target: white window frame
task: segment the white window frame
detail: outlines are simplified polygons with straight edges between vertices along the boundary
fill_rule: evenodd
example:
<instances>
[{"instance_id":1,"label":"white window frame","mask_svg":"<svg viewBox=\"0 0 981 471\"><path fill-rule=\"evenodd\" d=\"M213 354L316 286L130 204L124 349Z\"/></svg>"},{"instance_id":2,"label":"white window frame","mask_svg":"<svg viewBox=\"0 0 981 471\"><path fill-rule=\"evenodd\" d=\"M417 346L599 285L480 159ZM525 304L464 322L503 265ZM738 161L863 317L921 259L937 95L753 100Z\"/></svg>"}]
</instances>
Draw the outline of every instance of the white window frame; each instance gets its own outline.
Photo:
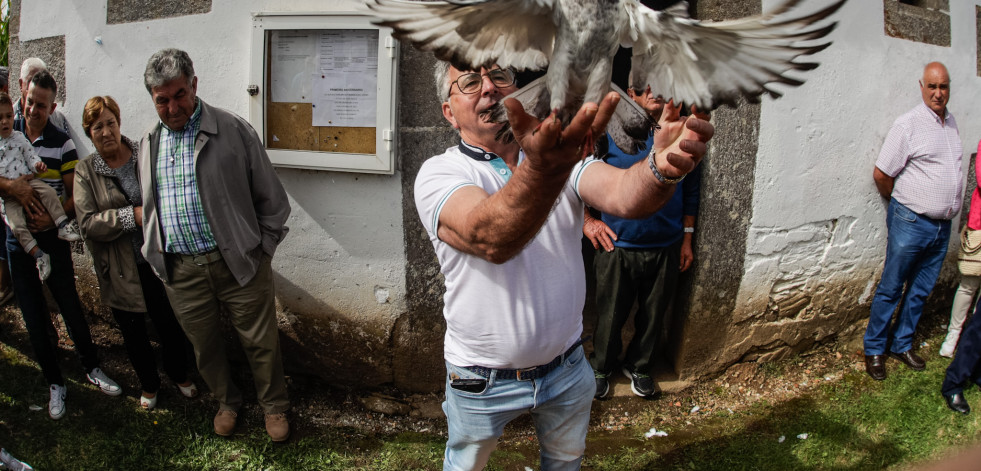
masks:
<instances>
[{"instance_id":1,"label":"white window frame","mask_svg":"<svg viewBox=\"0 0 981 471\"><path fill-rule=\"evenodd\" d=\"M398 42L392 37L392 29L371 24L369 16L354 12L260 12L252 14L253 24L249 83L258 87L257 94L250 96L249 121L266 144L265 108L266 94L269 88L266 79L267 64L266 35L269 30L375 29L379 31L378 72L376 103L375 154L333 152L268 148L266 150L273 165L284 167L364 173L393 174L395 170L395 135L397 111L397 80Z\"/></svg>"}]
</instances>

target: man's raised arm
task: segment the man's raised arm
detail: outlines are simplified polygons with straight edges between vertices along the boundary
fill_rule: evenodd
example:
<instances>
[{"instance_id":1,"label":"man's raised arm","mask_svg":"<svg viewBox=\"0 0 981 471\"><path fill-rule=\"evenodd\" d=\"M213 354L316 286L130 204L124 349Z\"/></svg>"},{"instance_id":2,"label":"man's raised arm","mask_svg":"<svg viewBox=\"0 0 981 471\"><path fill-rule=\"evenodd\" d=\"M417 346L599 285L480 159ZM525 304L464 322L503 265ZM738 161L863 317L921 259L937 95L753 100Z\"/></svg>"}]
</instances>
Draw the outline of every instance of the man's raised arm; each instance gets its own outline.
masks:
<instances>
[{"instance_id":1,"label":"man's raised arm","mask_svg":"<svg viewBox=\"0 0 981 471\"><path fill-rule=\"evenodd\" d=\"M676 185L668 182L690 173L701 160L707 149L706 143L714 135L714 127L706 118L697 118L697 113L685 118L679 117L676 109L673 114L661 115L660 130L655 133L653 155L639 161L626 170L602 163L594 164L585 169L579 184L579 193L586 204L604 213L624 218L642 218L654 213L672 196Z\"/></svg>"}]
</instances>

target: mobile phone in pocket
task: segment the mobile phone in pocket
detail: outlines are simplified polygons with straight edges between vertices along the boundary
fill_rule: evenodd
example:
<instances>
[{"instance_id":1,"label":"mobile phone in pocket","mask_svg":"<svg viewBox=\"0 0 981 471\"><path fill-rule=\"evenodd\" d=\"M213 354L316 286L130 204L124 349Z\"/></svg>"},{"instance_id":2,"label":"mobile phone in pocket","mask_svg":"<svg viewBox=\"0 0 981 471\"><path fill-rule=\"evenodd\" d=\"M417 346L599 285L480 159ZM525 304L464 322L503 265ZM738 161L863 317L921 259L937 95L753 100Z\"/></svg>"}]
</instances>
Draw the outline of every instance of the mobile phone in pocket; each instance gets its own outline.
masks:
<instances>
[{"instance_id":1,"label":"mobile phone in pocket","mask_svg":"<svg viewBox=\"0 0 981 471\"><path fill-rule=\"evenodd\" d=\"M472 393L479 393L485 390L487 380L482 378L456 378L451 380L450 386L454 389Z\"/></svg>"}]
</instances>

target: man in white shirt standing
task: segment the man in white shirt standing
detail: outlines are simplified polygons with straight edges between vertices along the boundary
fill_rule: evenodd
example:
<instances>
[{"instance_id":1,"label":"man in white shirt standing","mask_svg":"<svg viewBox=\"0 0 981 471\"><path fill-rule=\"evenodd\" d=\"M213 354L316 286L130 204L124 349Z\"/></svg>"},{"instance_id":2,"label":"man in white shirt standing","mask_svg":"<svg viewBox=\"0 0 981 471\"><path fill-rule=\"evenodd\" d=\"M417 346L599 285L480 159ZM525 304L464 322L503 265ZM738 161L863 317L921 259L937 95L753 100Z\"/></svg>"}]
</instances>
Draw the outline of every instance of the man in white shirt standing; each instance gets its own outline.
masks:
<instances>
[{"instance_id":1,"label":"man in white shirt standing","mask_svg":"<svg viewBox=\"0 0 981 471\"><path fill-rule=\"evenodd\" d=\"M527 411L533 416L540 444L542 469L578 469L582 459L595 381L580 344L585 287L584 267L580 253L584 203L603 211L625 217L639 217L653 213L672 196L677 182L700 162L714 129L707 121L695 118L677 122L655 137L656 152L626 170L582 157L587 135L601 136L619 96L611 93L599 105L587 102L564 130L553 115L541 122L525 113L515 99L506 102L516 141L507 143L494 140L500 125L486 120L486 111L516 89L514 71L495 67L461 71L440 62L435 75L444 117L460 132L461 143L424 163L415 181L415 203L445 275L444 315L447 325L443 357L447 368L445 409L449 432L443 469L483 469L506 423Z\"/></svg>"},{"instance_id":2,"label":"man in white shirt standing","mask_svg":"<svg viewBox=\"0 0 981 471\"><path fill-rule=\"evenodd\" d=\"M955 119L947 109L950 90L949 73L943 64L933 61L925 67L919 83L923 102L895 120L881 149L873 174L877 190L889 203L887 215L888 238L886 259L880 282L872 302L870 317L864 339L866 371L874 380L886 379L885 352L915 370L923 370L926 362L913 351L912 339L925 302L938 278L947 249L952 218L960 211L963 194L962 147ZM900 303L902 307L896 325L890 330L890 319Z\"/></svg>"}]
</instances>

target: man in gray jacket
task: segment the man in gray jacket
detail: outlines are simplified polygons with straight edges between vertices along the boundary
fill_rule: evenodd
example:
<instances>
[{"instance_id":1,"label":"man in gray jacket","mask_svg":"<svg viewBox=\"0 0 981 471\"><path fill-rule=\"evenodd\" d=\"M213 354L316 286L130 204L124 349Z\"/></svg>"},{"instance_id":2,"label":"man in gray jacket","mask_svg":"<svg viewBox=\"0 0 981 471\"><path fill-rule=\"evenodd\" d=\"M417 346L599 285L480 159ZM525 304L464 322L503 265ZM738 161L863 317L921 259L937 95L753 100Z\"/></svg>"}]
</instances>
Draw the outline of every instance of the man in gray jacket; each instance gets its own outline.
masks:
<instances>
[{"instance_id":1,"label":"man in gray jacket","mask_svg":"<svg viewBox=\"0 0 981 471\"><path fill-rule=\"evenodd\" d=\"M243 119L227 111L210 106L196 96L197 78L187 52L166 48L151 56L143 76L160 120L141 140L139 165L144 204L142 212L145 240L142 253L163 282L176 315L193 346L199 371L220 405L213 422L216 435L231 436L243 396L232 380L219 323L219 309L223 307L240 338L253 372L258 401L265 411L266 430L274 442L286 441L290 428L285 414L289 408L277 328L271 259L288 229L284 226L290 212L287 196L254 129Z\"/></svg>"}]
</instances>

